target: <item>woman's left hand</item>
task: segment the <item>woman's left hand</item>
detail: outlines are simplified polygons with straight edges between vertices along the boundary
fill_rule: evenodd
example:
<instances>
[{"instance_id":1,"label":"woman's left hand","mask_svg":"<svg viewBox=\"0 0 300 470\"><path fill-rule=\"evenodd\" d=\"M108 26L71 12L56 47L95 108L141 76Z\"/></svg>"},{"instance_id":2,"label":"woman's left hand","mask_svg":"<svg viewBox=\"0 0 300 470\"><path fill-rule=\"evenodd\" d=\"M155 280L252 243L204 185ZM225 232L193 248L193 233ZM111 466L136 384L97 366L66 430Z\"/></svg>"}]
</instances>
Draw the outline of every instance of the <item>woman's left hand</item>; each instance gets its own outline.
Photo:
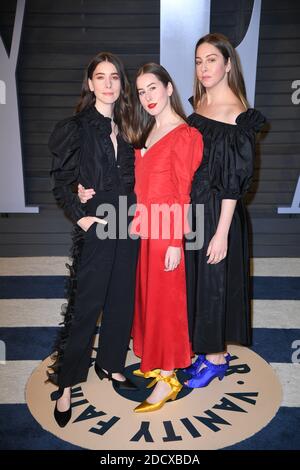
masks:
<instances>
[{"instance_id":1,"label":"woman's left hand","mask_svg":"<svg viewBox=\"0 0 300 470\"><path fill-rule=\"evenodd\" d=\"M209 256L208 261L207 259L207 264L216 264L223 260L226 256L227 255L228 237L224 235L220 235L216 233L212 238L210 242L208 247L207 254L205 255Z\"/></svg>"},{"instance_id":2,"label":"woman's left hand","mask_svg":"<svg viewBox=\"0 0 300 470\"><path fill-rule=\"evenodd\" d=\"M175 247L169 246L166 252L165 257L165 271L172 271L176 269L180 263L181 259L181 248L179 247Z\"/></svg>"},{"instance_id":3,"label":"woman's left hand","mask_svg":"<svg viewBox=\"0 0 300 470\"><path fill-rule=\"evenodd\" d=\"M81 202L81 203L85 203L90 199L96 194L93 188L86 189L85 187L80 184L78 184L78 196Z\"/></svg>"}]
</instances>

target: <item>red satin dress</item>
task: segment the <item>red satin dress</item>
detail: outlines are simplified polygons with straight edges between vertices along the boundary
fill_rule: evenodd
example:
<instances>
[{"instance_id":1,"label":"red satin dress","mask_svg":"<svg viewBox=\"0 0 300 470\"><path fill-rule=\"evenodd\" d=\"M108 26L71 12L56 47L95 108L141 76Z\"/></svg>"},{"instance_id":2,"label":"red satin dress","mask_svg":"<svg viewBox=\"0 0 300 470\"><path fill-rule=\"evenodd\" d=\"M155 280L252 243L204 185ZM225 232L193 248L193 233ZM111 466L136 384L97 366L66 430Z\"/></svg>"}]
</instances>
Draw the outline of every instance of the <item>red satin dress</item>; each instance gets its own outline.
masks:
<instances>
[{"instance_id":1,"label":"red satin dress","mask_svg":"<svg viewBox=\"0 0 300 470\"><path fill-rule=\"evenodd\" d=\"M201 163L203 147L202 137L200 132L184 123L172 130L149 148L142 157L141 150L136 150L135 171L135 190L137 197L137 208L130 233L140 234L141 242L137 269L135 309L132 333L134 354L141 358L140 370L144 372L157 368L168 370L190 366L192 353L189 340L187 310L185 266L183 244L183 234L188 231L186 219L187 208L190 200L191 183L195 172ZM179 266L173 271L165 271L165 254L169 246L181 247L181 260ZM154 217L151 211L153 204L165 204L169 209L174 203L177 209L167 217L163 214L160 218ZM141 218L140 203L149 211ZM169 234L163 231L166 227L162 222L167 222Z\"/></svg>"}]
</instances>

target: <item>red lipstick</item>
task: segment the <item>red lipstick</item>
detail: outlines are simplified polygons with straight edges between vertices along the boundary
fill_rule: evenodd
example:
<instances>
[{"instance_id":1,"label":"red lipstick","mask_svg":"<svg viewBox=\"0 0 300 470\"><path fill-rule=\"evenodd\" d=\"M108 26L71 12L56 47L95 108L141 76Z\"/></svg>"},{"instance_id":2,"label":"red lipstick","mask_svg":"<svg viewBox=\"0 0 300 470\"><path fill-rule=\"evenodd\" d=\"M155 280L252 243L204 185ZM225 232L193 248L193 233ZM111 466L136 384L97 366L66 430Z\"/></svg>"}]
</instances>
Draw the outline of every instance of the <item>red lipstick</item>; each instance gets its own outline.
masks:
<instances>
[{"instance_id":1,"label":"red lipstick","mask_svg":"<svg viewBox=\"0 0 300 470\"><path fill-rule=\"evenodd\" d=\"M153 109L156 105L158 103L150 103L148 106L149 109Z\"/></svg>"}]
</instances>

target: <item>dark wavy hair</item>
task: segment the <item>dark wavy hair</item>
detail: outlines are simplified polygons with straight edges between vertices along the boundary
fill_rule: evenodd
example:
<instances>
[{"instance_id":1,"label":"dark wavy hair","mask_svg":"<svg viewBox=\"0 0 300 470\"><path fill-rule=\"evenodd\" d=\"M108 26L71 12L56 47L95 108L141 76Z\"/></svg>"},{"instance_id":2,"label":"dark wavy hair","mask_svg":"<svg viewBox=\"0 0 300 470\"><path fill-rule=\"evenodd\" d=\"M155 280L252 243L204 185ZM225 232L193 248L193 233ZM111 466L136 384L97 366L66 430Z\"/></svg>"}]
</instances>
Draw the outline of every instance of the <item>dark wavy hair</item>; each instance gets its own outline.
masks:
<instances>
[{"instance_id":1,"label":"dark wavy hair","mask_svg":"<svg viewBox=\"0 0 300 470\"><path fill-rule=\"evenodd\" d=\"M87 108L95 105L96 99L94 93L90 91L88 81L88 79L92 79L95 70L99 63L106 61L112 63L116 68L120 78L121 86L120 95L114 105L114 120L118 127L120 133L127 141L131 141L133 137L131 124L133 111L131 87L127 77L123 63L117 56L109 52L100 52L92 59L85 70L82 86L81 95L75 111L77 113Z\"/></svg>"},{"instance_id":2,"label":"dark wavy hair","mask_svg":"<svg viewBox=\"0 0 300 470\"><path fill-rule=\"evenodd\" d=\"M228 84L230 88L235 95L241 102L246 109L250 107L246 97L246 90L244 80L238 55L234 48L227 37L220 33L212 33L204 36L197 41L195 48L195 60L196 58L197 50L200 45L204 43L210 44L216 47L222 55L224 59L226 65L230 57L231 69L228 73ZM206 92L205 88L197 78L196 68L195 70L194 85L194 108L195 110L201 101L203 96Z\"/></svg>"},{"instance_id":3,"label":"dark wavy hair","mask_svg":"<svg viewBox=\"0 0 300 470\"><path fill-rule=\"evenodd\" d=\"M186 116L183 109L179 95L173 80L165 68L159 64L153 63L147 63L139 69L136 75L135 86L134 109L134 119L133 121L134 137L133 143L136 148L144 148L146 140L155 122L155 118L145 111L140 102L136 82L138 77L144 74L149 73L154 74L159 81L161 81L166 88L170 82L173 87L173 92L170 98L171 109L184 120L186 121Z\"/></svg>"}]
</instances>

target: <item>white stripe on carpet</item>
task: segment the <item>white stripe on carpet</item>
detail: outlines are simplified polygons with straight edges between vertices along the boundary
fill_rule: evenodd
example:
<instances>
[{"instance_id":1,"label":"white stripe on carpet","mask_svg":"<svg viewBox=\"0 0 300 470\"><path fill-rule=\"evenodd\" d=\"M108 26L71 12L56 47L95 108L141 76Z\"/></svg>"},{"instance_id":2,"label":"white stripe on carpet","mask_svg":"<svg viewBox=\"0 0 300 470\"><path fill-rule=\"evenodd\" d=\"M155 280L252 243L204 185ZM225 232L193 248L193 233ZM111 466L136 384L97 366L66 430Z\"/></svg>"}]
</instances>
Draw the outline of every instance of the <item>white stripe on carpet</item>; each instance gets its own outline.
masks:
<instances>
[{"instance_id":1,"label":"white stripe on carpet","mask_svg":"<svg viewBox=\"0 0 300 470\"><path fill-rule=\"evenodd\" d=\"M258 328L289 328L287 329L296 328L294 329L300 328L300 301L294 300L252 300L253 323L253 327Z\"/></svg>"},{"instance_id":2,"label":"white stripe on carpet","mask_svg":"<svg viewBox=\"0 0 300 470\"><path fill-rule=\"evenodd\" d=\"M62 304L66 303L66 299L0 299L0 327L38 327L57 326L62 320L60 313ZM253 300L253 327L258 328L300 328L300 301L292 300Z\"/></svg>"},{"instance_id":3,"label":"white stripe on carpet","mask_svg":"<svg viewBox=\"0 0 300 470\"><path fill-rule=\"evenodd\" d=\"M57 326L62 321L62 317L60 314L62 304L67 302L63 299L0 299L0 327L40 327Z\"/></svg>"},{"instance_id":4,"label":"white stripe on carpet","mask_svg":"<svg viewBox=\"0 0 300 470\"><path fill-rule=\"evenodd\" d=\"M35 368L39 365L41 361L33 360L29 361L7 361L5 365L0 364L0 381L1 385L0 390L0 404L10 404L25 403L25 386L29 377Z\"/></svg>"},{"instance_id":5,"label":"white stripe on carpet","mask_svg":"<svg viewBox=\"0 0 300 470\"><path fill-rule=\"evenodd\" d=\"M300 277L300 262L299 258L253 258L251 264L251 276L275 276Z\"/></svg>"},{"instance_id":6,"label":"white stripe on carpet","mask_svg":"<svg viewBox=\"0 0 300 470\"><path fill-rule=\"evenodd\" d=\"M300 395L299 391L300 381L300 364L296 363L271 363L271 365L274 369L282 385L283 389L283 401L281 406L292 407L300 407Z\"/></svg>"},{"instance_id":7,"label":"white stripe on carpet","mask_svg":"<svg viewBox=\"0 0 300 470\"><path fill-rule=\"evenodd\" d=\"M69 273L65 266L65 263L70 261L68 257L17 257L6 258L2 257L0 260L0 276L8 276L27 275L65 275Z\"/></svg>"},{"instance_id":8,"label":"white stripe on carpet","mask_svg":"<svg viewBox=\"0 0 300 470\"><path fill-rule=\"evenodd\" d=\"M2 257L0 260L0 276L11 275L64 275L68 272L65 267L65 263L70 261L68 257L16 257L8 258ZM251 261L251 273L255 276L300 276L300 260L297 258L253 258Z\"/></svg>"}]
</instances>

